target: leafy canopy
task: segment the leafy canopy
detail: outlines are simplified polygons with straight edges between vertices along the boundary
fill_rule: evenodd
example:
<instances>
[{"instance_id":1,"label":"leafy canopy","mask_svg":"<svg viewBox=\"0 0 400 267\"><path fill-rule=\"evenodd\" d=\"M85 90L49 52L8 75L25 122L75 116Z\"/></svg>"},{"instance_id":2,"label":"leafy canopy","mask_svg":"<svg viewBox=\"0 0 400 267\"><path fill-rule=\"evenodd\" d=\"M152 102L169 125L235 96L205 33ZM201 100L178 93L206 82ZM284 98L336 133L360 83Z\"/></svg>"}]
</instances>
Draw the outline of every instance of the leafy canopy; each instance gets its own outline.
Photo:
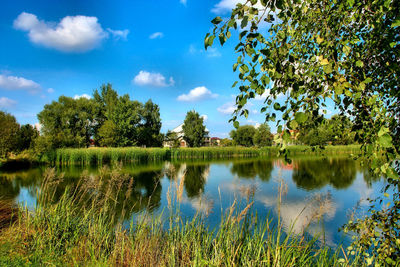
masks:
<instances>
[{"instance_id":1,"label":"leafy canopy","mask_svg":"<svg viewBox=\"0 0 400 267\"><path fill-rule=\"evenodd\" d=\"M203 119L195 110L187 112L182 128L184 133L184 139L187 143L189 147L198 147L202 146L204 142L204 138L206 134L206 128L203 123Z\"/></svg>"},{"instance_id":2,"label":"leafy canopy","mask_svg":"<svg viewBox=\"0 0 400 267\"><path fill-rule=\"evenodd\" d=\"M399 183L400 161L395 159L399 158L400 138L400 92L399 88L400 80L400 5L398 0L367 0L363 1L315 0L249 0L239 3L232 11L230 17L223 19L219 17L213 18L214 30L205 36L205 48L212 46L216 36L222 46L237 30L239 40L235 48L239 56L233 66L233 70L238 73L238 80L232 87L239 86L236 101L237 109L232 118L235 128L239 125L237 121L238 116L248 116L248 111L245 107L248 100L265 94L265 105L260 111L265 113L266 121L276 121L279 132L283 131L281 141L283 152L290 137L289 130L295 130L302 126L311 117L317 117L321 109L324 109L328 100L332 101L342 114L346 114L354 119L355 140L361 144L368 163L376 174L384 174L388 179L387 189L392 188L391 200L387 209L376 211L374 215L348 227L361 235L357 245L365 254L366 263L394 264L400 260L400 240L396 237L400 229L400 204ZM372 244L369 233L377 234ZM277 101L277 97L284 95L284 101ZM371 256L365 251L373 251Z\"/></svg>"}]
</instances>

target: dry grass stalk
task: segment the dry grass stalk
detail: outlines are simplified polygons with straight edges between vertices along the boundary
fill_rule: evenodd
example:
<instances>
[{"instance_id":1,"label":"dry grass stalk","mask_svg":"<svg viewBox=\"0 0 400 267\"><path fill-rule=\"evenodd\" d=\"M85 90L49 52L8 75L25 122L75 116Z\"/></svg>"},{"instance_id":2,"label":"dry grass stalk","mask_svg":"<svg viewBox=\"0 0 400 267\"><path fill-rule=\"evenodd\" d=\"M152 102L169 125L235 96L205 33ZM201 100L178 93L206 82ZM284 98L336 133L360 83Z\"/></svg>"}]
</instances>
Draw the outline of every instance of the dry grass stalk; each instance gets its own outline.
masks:
<instances>
[{"instance_id":1,"label":"dry grass stalk","mask_svg":"<svg viewBox=\"0 0 400 267\"><path fill-rule=\"evenodd\" d=\"M254 202L255 201L253 201L249 203L241 212L238 216L236 220L237 223L239 223L246 215L252 206L253 206Z\"/></svg>"}]
</instances>

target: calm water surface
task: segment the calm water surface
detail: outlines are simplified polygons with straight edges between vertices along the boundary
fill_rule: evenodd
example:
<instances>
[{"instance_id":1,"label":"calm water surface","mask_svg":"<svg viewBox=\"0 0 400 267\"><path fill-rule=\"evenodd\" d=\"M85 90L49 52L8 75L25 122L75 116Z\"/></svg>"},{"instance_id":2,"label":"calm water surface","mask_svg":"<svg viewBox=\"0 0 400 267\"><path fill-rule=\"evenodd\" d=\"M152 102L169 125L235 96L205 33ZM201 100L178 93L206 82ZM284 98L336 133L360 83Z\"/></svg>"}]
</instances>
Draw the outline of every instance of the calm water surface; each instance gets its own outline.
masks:
<instances>
[{"instance_id":1,"label":"calm water surface","mask_svg":"<svg viewBox=\"0 0 400 267\"><path fill-rule=\"evenodd\" d=\"M182 178L184 190L180 207L181 213L189 219L197 213L205 214L208 224L212 227L217 226L222 214L237 198L244 208L248 194L254 193L254 207L260 218L270 217L274 219L278 217L277 198L279 185L284 181L284 194L279 216L286 229L292 228L295 233L305 232L311 235L323 232L319 239L332 247L343 241L348 243L348 237L337 231L348 219L357 206L359 212L367 211L368 203L366 199L378 196L385 180L371 176L357 161L344 157L331 157L327 158L315 157L294 158L291 164L287 164L281 159L247 159L203 162L203 161L169 162L152 163L147 165L131 164L122 167L124 173L128 173L132 180L115 187L115 208L112 212L117 216L124 216L127 223L145 211L157 215L162 213L167 217L167 194L174 196ZM36 205L37 192L43 179L44 166L21 171L10 172L0 172L0 196L32 208ZM81 176L83 172L87 178L86 183L98 173L100 168L64 167L57 167L56 172L64 175L62 182L56 185L57 195L61 195L67 186L76 186L82 183ZM123 206L129 212L123 212Z\"/></svg>"}]
</instances>

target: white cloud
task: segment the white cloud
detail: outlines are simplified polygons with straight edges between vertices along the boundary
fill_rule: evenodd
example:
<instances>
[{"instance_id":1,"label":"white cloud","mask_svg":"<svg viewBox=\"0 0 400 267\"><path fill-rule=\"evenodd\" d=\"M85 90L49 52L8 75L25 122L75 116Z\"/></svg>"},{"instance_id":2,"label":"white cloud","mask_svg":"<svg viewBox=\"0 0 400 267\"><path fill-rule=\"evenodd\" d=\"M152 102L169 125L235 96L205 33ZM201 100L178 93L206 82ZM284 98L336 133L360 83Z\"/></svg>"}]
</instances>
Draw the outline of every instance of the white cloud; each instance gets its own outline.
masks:
<instances>
[{"instance_id":1,"label":"white cloud","mask_svg":"<svg viewBox=\"0 0 400 267\"><path fill-rule=\"evenodd\" d=\"M187 0L180 0L180 3L186 6L187 2Z\"/></svg>"},{"instance_id":2,"label":"white cloud","mask_svg":"<svg viewBox=\"0 0 400 267\"><path fill-rule=\"evenodd\" d=\"M221 55L221 54L218 50L218 49L213 47L209 47L206 52L207 57L213 58L214 57L220 57Z\"/></svg>"},{"instance_id":3,"label":"white cloud","mask_svg":"<svg viewBox=\"0 0 400 267\"><path fill-rule=\"evenodd\" d=\"M212 13L218 14L225 13L232 10L234 8L235 8L238 3L242 3L242 4L246 2L245 0L222 0L214 6L211 10Z\"/></svg>"},{"instance_id":4,"label":"white cloud","mask_svg":"<svg viewBox=\"0 0 400 267\"><path fill-rule=\"evenodd\" d=\"M268 89L261 95L256 95L254 99L254 100L259 101L264 101L267 97L269 94L270 90Z\"/></svg>"},{"instance_id":5,"label":"white cloud","mask_svg":"<svg viewBox=\"0 0 400 267\"><path fill-rule=\"evenodd\" d=\"M223 114L230 115L236 110L235 103L231 102L229 102L222 105L222 106L217 108L217 111Z\"/></svg>"},{"instance_id":6,"label":"white cloud","mask_svg":"<svg viewBox=\"0 0 400 267\"><path fill-rule=\"evenodd\" d=\"M206 50L202 49L197 49L195 45L191 44L189 47L189 53L194 55L195 54L202 54L204 53L207 57L211 58L220 57L221 55L221 54L218 49L214 47L210 47Z\"/></svg>"},{"instance_id":7,"label":"white cloud","mask_svg":"<svg viewBox=\"0 0 400 267\"><path fill-rule=\"evenodd\" d=\"M61 19L59 23L51 22L47 22L43 20L39 20L36 15L30 13L22 12L14 21L14 28L28 32L29 39L33 43L65 52L85 52L93 49L100 45L101 42L109 36L108 32L104 30L98 22L97 17L79 16L67 16ZM120 31L116 31L109 29L108 30L114 37L119 38L126 37L128 30Z\"/></svg>"},{"instance_id":8,"label":"white cloud","mask_svg":"<svg viewBox=\"0 0 400 267\"><path fill-rule=\"evenodd\" d=\"M178 96L177 100L179 101L190 102L198 101L206 99L215 98L219 95L216 94L213 94L210 90L203 86L199 87L197 87L193 89L187 94L183 94L179 96Z\"/></svg>"},{"instance_id":9,"label":"white cloud","mask_svg":"<svg viewBox=\"0 0 400 267\"><path fill-rule=\"evenodd\" d=\"M83 94L81 95L76 95L72 98L76 99L74 100L82 98L91 99L91 96L87 94Z\"/></svg>"},{"instance_id":10,"label":"white cloud","mask_svg":"<svg viewBox=\"0 0 400 267\"><path fill-rule=\"evenodd\" d=\"M17 103L17 102L11 99L4 97L0 97L0 108L10 108L16 105Z\"/></svg>"},{"instance_id":11,"label":"white cloud","mask_svg":"<svg viewBox=\"0 0 400 267\"><path fill-rule=\"evenodd\" d=\"M216 4L210 11L216 14L221 14L226 13L232 11L233 7L234 9L238 3L244 4L248 0L222 0ZM257 8L258 10L266 8L258 1L256 5L253 6Z\"/></svg>"},{"instance_id":12,"label":"white cloud","mask_svg":"<svg viewBox=\"0 0 400 267\"><path fill-rule=\"evenodd\" d=\"M164 34L161 32L156 32L152 34L148 37L151 39L153 39L160 38L160 39L164 37Z\"/></svg>"},{"instance_id":13,"label":"white cloud","mask_svg":"<svg viewBox=\"0 0 400 267\"><path fill-rule=\"evenodd\" d=\"M127 40L127 35L129 34L129 30L128 29L122 30L113 30L109 28L107 28L107 31L110 32L115 39L118 40L122 39L123 40Z\"/></svg>"},{"instance_id":14,"label":"white cloud","mask_svg":"<svg viewBox=\"0 0 400 267\"><path fill-rule=\"evenodd\" d=\"M53 93L56 91L52 88L48 88L47 92L49 93Z\"/></svg>"},{"instance_id":15,"label":"white cloud","mask_svg":"<svg viewBox=\"0 0 400 267\"><path fill-rule=\"evenodd\" d=\"M200 116L202 117L200 118L203 118L203 120L205 123L208 119L208 116L204 114Z\"/></svg>"},{"instance_id":16,"label":"white cloud","mask_svg":"<svg viewBox=\"0 0 400 267\"><path fill-rule=\"evenodd\" d=\"M26 79L22 77L10 76L8 76L0 74L0 88L11 90L27 90L31 92L35 92L39 91L40 87L41 86L37 83L31 80Z\"/></svg>"},{"instance_id":17,"label":"white cloud","mask_svg":"<svg viewBox=\"0 0 400 267\"><path fill-rule=\"evenodd\" d=\"M174 86L175 82L172 76L169 79L167 83L166 78L162 75L162 74L154 72L149 72L142 70L141 70L138 75L136 75L132 81L135 84L141 86L165 87L170 86Z\"/></svg>"}]
</instances>

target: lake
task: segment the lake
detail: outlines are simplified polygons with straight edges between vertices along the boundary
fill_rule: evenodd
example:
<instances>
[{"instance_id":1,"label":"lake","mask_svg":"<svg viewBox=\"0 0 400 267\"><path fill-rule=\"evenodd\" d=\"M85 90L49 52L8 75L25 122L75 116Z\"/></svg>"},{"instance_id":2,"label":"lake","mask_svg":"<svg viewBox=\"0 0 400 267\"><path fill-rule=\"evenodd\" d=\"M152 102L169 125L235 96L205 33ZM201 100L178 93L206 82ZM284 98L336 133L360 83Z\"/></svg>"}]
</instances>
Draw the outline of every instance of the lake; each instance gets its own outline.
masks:
<instances>
[{"instance_id":1,"label":"lake","mask_svg":"<svg viewBox=\"0 0 400 267\"><path fill-rule=\"evenodd\" d=\"M145 213L168 217L168 198L175 198L178 188L183 188L179 209L184 217L191 218L198 213L204 215L211 228L217 226L225 210L230 207L235 200L242 209L248 202L254 200L253 208L261 220L267 216L277 221L279 217L286 230L318 237L321 242L333 247L342 242L348 243L350 239L337 230L346 222L355 211L359 214L367 211L368 205L367 198L374 198L379 195L384 183L383 179L373 176L360 163L345 156L334 157L305 156L294 158L290 164L279 158L263 159L237 159L227 160L162 162L143 164L128 164L119 167L127 175L127 181L109 187L101 186L96 189L115 200L113 212L116 217L123 217L126 224ZM41 166L25 170L0 172L0 196L9 200L26 206L31 209L37 204L37 193L40 188L46 168ZM64 178L54 185L56 198L62 194L67 187L76 188L84 185L89 189L91 183L95 183L96 177L103 171L97 167L88 167L72 166L70 167L55 167L56 172ZM282 202L278 206L278 193L281 186Z\"/></svg>"}]
</instances>

